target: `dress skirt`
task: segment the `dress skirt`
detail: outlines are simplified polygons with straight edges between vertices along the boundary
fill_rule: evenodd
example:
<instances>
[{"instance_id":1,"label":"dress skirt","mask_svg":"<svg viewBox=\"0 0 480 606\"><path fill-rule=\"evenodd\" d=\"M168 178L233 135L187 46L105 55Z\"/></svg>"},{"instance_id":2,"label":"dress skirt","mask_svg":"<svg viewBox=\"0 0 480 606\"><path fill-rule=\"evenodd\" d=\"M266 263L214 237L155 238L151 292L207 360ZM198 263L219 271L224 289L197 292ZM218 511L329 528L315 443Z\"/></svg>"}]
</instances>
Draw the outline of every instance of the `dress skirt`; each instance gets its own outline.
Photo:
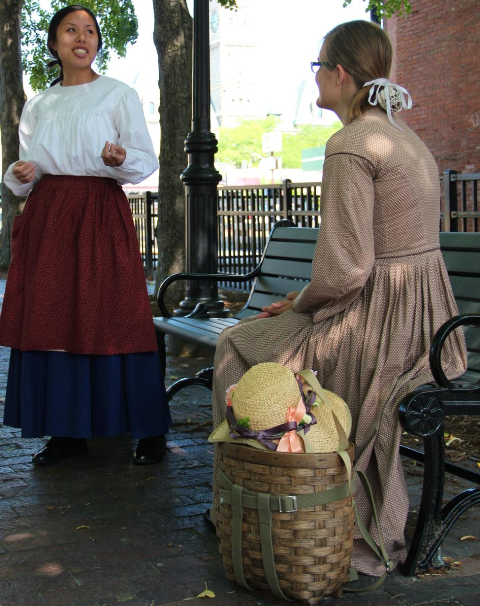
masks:
<instances>
[{"instance_id":1,"label":"dress skirt","mask_svg":"<svg viewBox=\"0 0 480 606\"><path fill-rule=\"evenodd\" d=\"M0 323L0 345L12 348L5 406L4 424L22 428L23 437L50 435L75 437L110 436L129 431L134 439L166 433L171 424L139 247L129 205L121 187L113 179L92 177L45 176L32 190L22 215L15 218L12 233L12 259L9 271Z\"/></svg>"}]
</instances>

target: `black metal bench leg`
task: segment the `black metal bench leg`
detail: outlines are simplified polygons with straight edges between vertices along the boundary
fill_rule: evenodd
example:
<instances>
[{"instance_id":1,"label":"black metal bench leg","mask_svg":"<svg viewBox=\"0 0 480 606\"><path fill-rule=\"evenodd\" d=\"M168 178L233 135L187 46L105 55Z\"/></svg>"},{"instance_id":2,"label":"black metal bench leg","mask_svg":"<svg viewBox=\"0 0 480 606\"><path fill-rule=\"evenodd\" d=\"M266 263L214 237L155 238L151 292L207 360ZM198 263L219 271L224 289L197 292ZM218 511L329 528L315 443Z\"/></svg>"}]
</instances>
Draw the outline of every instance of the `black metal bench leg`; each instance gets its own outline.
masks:
<instances>
[{"instance_id":1,"label":"black metal bench leg","mask_svg":"<svg viewBox=\"0 0 480 606\"><path fill-rule=\"evenodd\" d=\"M411 576L418 572L424 571L434 564L434 557L448 530L442 520L442 502L444 489L445 469L445 449L443 431L431 437L424 439L425 456L424 461L424 477L421 503L414 534L403 569L404 574Z\"/></svg>"},{"instance_id":2,"label":"black metal bench leg","mask_svg":"<svg viewBox=\"0 0 480 606\"><path fill-rule=\"evenodd\" d=\"M189 386L198 385L204 386L211 391L212 390L213 372L213 367L208 367L198 372L194 376L180 379L173 383L167 390L167 400L169 403L176 393L177 393L182 389Z\"/></svg>"}]
</instances>

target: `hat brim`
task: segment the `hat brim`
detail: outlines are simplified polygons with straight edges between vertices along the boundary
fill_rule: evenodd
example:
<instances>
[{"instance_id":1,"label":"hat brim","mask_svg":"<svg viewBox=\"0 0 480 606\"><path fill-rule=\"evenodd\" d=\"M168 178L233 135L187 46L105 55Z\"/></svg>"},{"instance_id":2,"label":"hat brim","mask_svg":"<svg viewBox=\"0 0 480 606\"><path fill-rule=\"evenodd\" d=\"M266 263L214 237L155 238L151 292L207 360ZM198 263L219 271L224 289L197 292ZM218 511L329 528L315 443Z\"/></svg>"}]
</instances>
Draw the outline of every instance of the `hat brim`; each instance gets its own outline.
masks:
<instances>
[{"instance_id":1,"label":"hat brim","mask_svg":"<svg viewBox=\"0 0 480 606\"><path fill-rule=\"evenodd\" d=\"M208 438L208 442L213 443L221 443L226 442L236 444L243 444L251 446L258 449L265 450L269 449L256 440L244 438L231 438L229 434L230 434L230 428L227 421L225 420L212 432Z\"/></svg>"}]
</instances>

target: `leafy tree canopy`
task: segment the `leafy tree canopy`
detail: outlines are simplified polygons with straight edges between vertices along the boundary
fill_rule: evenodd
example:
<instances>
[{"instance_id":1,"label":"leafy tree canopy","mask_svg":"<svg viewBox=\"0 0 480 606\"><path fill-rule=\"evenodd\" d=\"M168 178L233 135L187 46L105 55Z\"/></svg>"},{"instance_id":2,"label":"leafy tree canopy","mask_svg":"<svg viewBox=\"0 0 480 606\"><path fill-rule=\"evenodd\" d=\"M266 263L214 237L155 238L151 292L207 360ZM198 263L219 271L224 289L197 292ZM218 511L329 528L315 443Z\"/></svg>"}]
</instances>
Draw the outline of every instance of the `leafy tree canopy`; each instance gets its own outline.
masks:
<instances>
[{"instance_id":1,"label":"leafy tree canopy","mask_svg":"<svg viewBox=\"0 0 480 606\"><path fill-rule=\"evenodd\" d=\"M256 165L260 159L266 155L262 153L262 135L274 129L278 123L278 118L271 116L262 120L242 120L238 126L231 128L221 127L218 134L219 150L216 156L216 161L225 162L239 166L245 160ZM283 133L282 152L277 153L282 157L282 167L287 168L301 168L301 150L324 145L333 133L337 131L342 127L341 122L336 122L330 126L304 125L297 128L295 133Z\"/></svg>"},{"instance_id":2,"label":"leafy tree canopy","mask_svg":"<svg viewBox=\"0 0 480 606\"><path fill-rule=\"evenodd\" d=\"M24 71L30 75L30 84L33 90L38 92L47 88L49 82L57 76L58 67L48 71L46 65L52 58L47 47L47 34L50 21L54 13L65 6L73 4L74 0L51 0L49 11L42 8L38 0L24 0L22 19L22 61ZM138 35L138 23L132 0L81 0L80 4L90 9L97 17L102 34L103 44L103 51L97 56L96 63L99 72L105 72L112 50L121 57L125 56L128 43L136 42Z\"/></svg>"},{"instance_id":3,"label":"leafy tree canopy","mask_svg":"<svg viewBox=\"0 0 480 606\"><path fill-rule=\"evenodd\" d=\"M375 9L378 17L391 17L394 13L402 14L411 12L411 5L409 0L364 0L366 7L365 11L369 11ZM237 7L236 0L218 0L219 4L234 11ZM345 7L349 5L352 0L344 0L343 5Z\"/></svg>"},{"instance_id":4,"label":"leafy tree canopy","mask_svg":"<svg viewBox=\"0 0 480 606\"><path fill-rule=\"evenodd\" d=\"M409 0L363 0L367 3L366 11L375 10L378 17L380 18L385 17L389 18L396 13L400 15L411 12L411 5ZM345 7L349 5L352 0L344 0L343 6Z\"/></svg>"}]
</instances>

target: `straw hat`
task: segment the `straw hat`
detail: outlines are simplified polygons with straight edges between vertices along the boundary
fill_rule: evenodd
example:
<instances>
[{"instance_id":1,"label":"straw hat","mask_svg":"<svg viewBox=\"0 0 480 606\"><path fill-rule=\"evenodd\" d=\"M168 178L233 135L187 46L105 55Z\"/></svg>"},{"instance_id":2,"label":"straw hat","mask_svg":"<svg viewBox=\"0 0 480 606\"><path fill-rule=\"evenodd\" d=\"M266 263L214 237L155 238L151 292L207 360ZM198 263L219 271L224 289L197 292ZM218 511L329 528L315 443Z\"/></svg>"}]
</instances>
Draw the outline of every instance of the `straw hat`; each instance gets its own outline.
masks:
<instances>
[{"instance_id":1,"label":"straw hat","mask_svg":"<svg viewBox=\"0 0 480 606\"><path fill-rule=\"evenodd\" d=\"M294 438L300 446L300 452L312 452L316 453L333 452L339 447L339 438L332 411L336 416L348 437L351 427L351 415L346 403L335 393L322 389L311 371L304 371L307 380L277 363L269 362L255 365L243 375L237 385L232 386L227 393L226 420L210 435L209 442L221 442L242 443L261 449L276 450L281 438L286 434L297 434L301 439ZM297 422L287 428L285 424L293 419ZM315 383L317 387L314 391L310 383ZM284 446L280 446L279 451L284 450ZM302 392L308 396L302 397Z\"/></svg>"}]
</instances>

